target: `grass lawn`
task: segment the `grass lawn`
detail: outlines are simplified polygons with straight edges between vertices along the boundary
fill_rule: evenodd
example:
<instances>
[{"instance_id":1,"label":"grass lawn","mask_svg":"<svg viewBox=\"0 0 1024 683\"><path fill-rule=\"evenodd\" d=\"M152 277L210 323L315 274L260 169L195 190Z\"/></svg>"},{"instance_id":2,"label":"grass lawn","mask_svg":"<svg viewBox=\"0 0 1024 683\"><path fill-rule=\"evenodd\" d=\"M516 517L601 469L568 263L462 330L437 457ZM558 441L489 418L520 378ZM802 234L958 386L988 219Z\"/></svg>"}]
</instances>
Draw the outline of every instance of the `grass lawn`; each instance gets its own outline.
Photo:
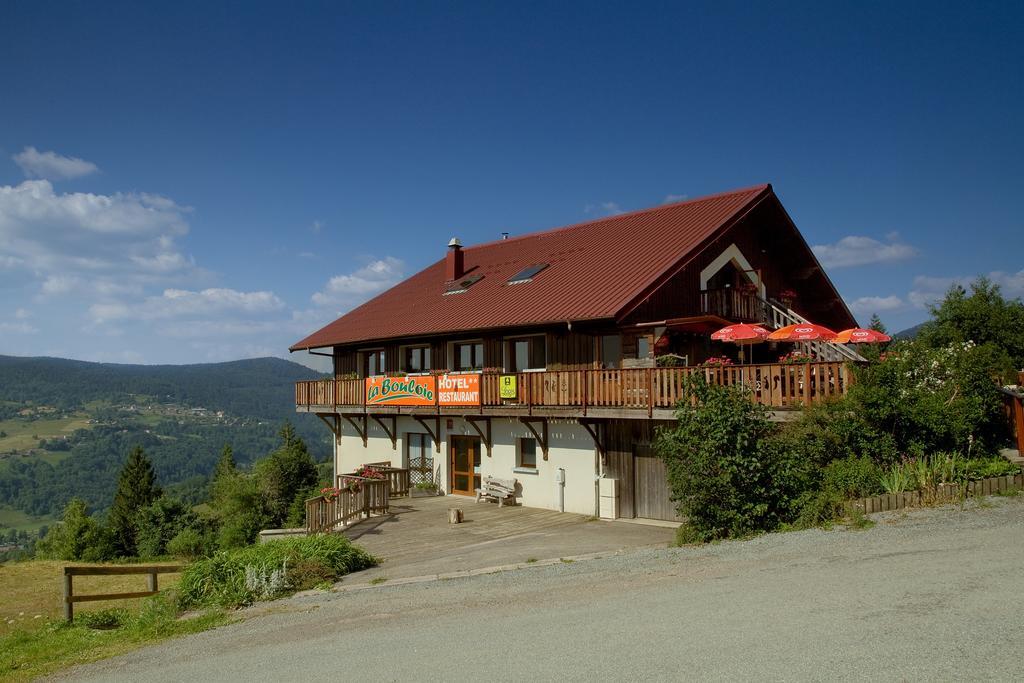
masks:
<instances>
[{"instance_id":1,"label":"grass lawn","mask_svg":"<svg viewBox=\"0 0 1024 683\"><path fill-rule=\"evenodd\" d=\"M88 428L88 416L83 414L69 417L48 419L44 418L32 421L24 418L16 418L0 421L0 431L6 432L7 436L0 439L0 452L20 451L38 448L39 439L50 439L72 434L76 429Z\"/></svg>"},{"instance_id":2,"label":"grass lawn","mask_svg":"<svg viewBox=\"0 0 1024 683\"><path fill-rule=\"evenodd\" d=\"M178 619L165 602L152 602L153 599L81 603L75 605L76 624L70 627L63 625L61 600L62 568L67 562L33 560L0 565L0 680L17 680L31 678L66 667L115 655L157 640L203 630L225 623L229 617L220 612L209 612L188 620ZM107 593L145 590L146 575L75 577L75 593ZM94 630L78 622L81 614L121 607L134 618L146 609L147 618L134 620L128 626L111 630ZM173 587L180 578L175 574L161 574L160 589Z\"/></svg>"},{"instance_id":3,"label":"grass lawn","mask_svg":"<svg viewBox=\"0 0 1024 683\"><path fill-rule=\"evenodd\" d=\"M60 519L54 516L34 516L19 510L14 509L6 506L0 506L0 528L6 527L15 529L19 531L34 531L43 526L50 526Z\"/></svg>"}]
</instances>

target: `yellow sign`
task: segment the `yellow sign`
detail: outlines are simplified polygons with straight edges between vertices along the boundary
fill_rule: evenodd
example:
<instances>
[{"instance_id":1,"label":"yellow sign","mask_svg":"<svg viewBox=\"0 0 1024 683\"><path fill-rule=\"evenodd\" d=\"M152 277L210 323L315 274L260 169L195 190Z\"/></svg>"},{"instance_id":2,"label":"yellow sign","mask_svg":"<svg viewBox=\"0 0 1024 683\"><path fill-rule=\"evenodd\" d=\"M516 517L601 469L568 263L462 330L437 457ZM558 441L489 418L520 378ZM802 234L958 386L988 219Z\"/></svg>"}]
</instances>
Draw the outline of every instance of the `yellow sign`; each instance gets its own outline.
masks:
<instances>
[{"instance_id":1,"label":"yellow sign","mask_svg":"<svg viewBox=\"0 0 1024 683\"><path fill-rule=\"evenodd\" d=\"M500 398L505 399L515 399L518 397L517 386L517 379L516 375L500 375Z\"/></svg>"}]
</instances>

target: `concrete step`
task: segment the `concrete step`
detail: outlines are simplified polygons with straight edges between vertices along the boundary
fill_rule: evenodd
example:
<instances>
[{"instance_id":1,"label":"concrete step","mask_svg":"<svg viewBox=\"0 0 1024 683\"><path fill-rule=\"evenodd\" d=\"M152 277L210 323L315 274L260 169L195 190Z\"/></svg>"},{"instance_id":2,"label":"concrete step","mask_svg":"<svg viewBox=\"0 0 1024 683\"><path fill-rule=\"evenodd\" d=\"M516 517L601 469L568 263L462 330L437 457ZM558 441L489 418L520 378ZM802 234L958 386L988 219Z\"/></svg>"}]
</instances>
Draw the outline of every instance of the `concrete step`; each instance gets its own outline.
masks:
<instances>
[{"instance_id":1,"label":"concrete step","mask_svg":"<svg viewBox=\"0 0 1024 683\"><path fill-rule=\"evenodd\" d=\"M1016 449L1001 449L999 454L1011 462L1018 465L1024 466L1024 456Z\"/></svg>"}]
</instances>

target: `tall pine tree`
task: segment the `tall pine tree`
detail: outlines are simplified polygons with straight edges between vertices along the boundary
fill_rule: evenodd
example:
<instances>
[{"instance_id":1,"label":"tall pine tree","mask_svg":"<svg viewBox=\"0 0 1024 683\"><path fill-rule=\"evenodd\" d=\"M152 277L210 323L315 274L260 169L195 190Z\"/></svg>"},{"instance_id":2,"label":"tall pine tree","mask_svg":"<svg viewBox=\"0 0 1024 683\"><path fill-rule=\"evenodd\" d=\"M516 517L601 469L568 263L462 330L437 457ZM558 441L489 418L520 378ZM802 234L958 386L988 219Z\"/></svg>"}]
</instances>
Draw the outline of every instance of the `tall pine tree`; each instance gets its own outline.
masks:
<instances>
[{"instance_id":1,"label":"tall pine tree","mask_svg":"<svg viewBox=\"0 0 1024 683\"><path fill-rule=\"evenodd\" d=\"M875 330L884 334L887 333L886 327L881 320L879 316L875 313L876 314L872 314L869 325L869 329Z\"/></svg>"},{"instance_id":2,"label":"tall pine tree","mask_svg":"<svg viewBox=\"0 0 1024 683\"><path fill-rule=\"evenodd\" d=\"M220 457L212 473L209 489L209 497L214 506L229 494L235 481L239 474L236 462L233 455L233 450L230 444L225 444Z\"/></svg>"},{"instance_id":3,"label":"tall pine tree","mask_svg":"<svg viewBox=\"0 0 1024 683\"><path fill-rule=\"evenodd\" d=\"M109 526L114 536L115 549L119 555L129 557L137 555L137 519L139 511L154 502L162 493L156 482L156 476L152 464L141 446L135 446L130 453L119 475L118 486L109 515Z\"/></svg>"}]
</instances>

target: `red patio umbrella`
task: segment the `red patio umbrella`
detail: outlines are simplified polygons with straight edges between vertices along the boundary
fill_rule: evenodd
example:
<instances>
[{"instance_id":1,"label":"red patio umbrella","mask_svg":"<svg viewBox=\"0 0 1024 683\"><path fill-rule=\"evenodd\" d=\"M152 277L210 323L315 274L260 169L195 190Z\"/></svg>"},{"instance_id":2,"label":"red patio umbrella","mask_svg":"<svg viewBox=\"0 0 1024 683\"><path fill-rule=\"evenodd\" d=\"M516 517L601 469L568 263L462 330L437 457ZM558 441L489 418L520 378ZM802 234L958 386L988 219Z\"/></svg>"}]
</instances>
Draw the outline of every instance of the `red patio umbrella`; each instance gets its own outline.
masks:
<instances>
[{"instance_id":1,"label":"red patio umbrella","mask_svg":"<svg viewBox=\"0 0 1024 683\"><path fill-rule=\"evenodd\" d=\"M836 343L852 343L856 344L865 343L882 343L892 341L890 336L876 330L863 328L851 328L837 333L836 337L833 341Z\"/></svg>"},{"instance_id":2,"label":"red patio umbrella","mask_svg":"<svg viewBox=\"0 0 1024 683\"><path fill-rule=\"evenodd\" d=\"M796 342L799 341L833 341L837 336L835 332L823 326L810 323L798 323L800 324L789 325L781 328L768 335L767 340L772 341Z\"/></svg>"},{"instance_id":3,"label":"red patio umbrella","mask_svg":"<svg viewBox=\"0 0 1024 683\"><path fill-rule=\"evenodd\" d=\"M721 329L711 334L711 339L717 341L726 341L740 344L749 343L756 343L764 341L770 333L769 330L757 325L745 324L734 324Z\"/></svg>"},{"instance_id":4,"label":"red patio umbrella","mask_svg":"<svg viewBox=\"0 0 1024 683\"><path fill-rule=\"evenodd\" d=\"M711 334L711 339L715 341L731 342L741 346L741 359L742 357L742 346L763 342L770 334L769 330L758 325L746 324L734 324L721 329Z\"/></svg>"}]
</instances>

